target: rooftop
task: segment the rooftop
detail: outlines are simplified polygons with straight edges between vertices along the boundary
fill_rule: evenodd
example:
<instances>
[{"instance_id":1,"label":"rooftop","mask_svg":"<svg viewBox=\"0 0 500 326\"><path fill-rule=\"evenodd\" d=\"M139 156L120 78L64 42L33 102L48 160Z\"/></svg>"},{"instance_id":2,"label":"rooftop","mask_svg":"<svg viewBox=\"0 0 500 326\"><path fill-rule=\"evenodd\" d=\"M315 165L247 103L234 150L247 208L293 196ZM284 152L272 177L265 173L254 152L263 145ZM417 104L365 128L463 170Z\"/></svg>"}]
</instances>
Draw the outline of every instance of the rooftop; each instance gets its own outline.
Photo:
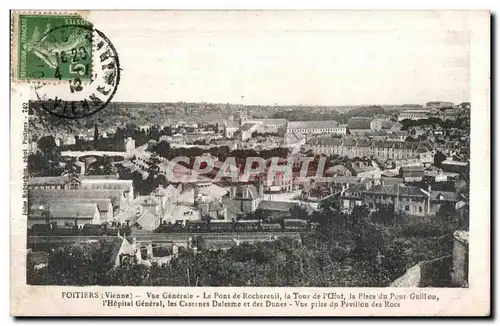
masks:
<instances>
[{"instance_id":1,"label":"rooftop","mask_svg":"<svg viewBox=\"0 0 500 326\"><path fill-rule=\"evenodd\" d=\"M416 142L418 141L411 142L407 141L403 142L399 141L381 141L371 140L364 138L347 138L339 139L341 138L321 137L316 137L307 141L306 143L312 145L325 145L334 146L357 147L389 148L404 149L416 151L431 151L432 147L430 143L426 142Z\"/></svg>"},{"instance_id":2,"label":"rooftop","mask_svg":"<svg viewBox=\"0 0 500 326\"><path fill-rule=\"evenodd\" d=\"M148 211L147 211L140 215L136 222L136 223L140 225L142 229L150 231L152 231L156 229L159 223L159 218L150 212Z\"/></svg>"},{"instance_id":3,"label":"rooftop","mask_svg":"<svg viewBox=\"0 0 500 326\"><path fill-rule=\"evenodd\" d=\"M258 120L262 122L262 124L270 126L282 126L287 124L288 120L280 118L275 118L277 119L260 119Z\"/></svg>"},{"instance_id":4,"label":"rooftop","mask_svg":"<svg viewBox=\"0 0 500 326\"><path fill-rule=\"evenodd\" d=\"M52 176L50 177L30 177L28 180L28 185L64 185L69 182L69 176Z\"/></svg>"},{"instance_id":5,"label":"rooftop","mask_svg":"<svg viewBox=\"0 0 500 326\"><path fill-rule=\"evenodd\" d=\"M369 190L364 191L367 193L381 194L394 195L398 194L398 187L399 189L399 195L402 196L423 197L427 197L427 194L421 189L417 187L407 186L389 185L386 184L382 185L378 185L374 186Z\"/></svg>"},{"instance_id":6,"label":"rooftop","mask_svg":"<svg viewBox=\"0 0 500 326\"><path fill-rule=\"evenodd\" d=\"M422 166L403 166L400 168L402 172L424 172L424 167Z\"/></svg>"},{"instance_id":7,"label":"rooftop","mask_svg":"<svg viewBox=\"0 0 500 326\"><path fill-rule=\"evenodd\" d=\"M363 119L349 119L347 128L350 129L371 129L371 120Z\"/></svg>"},{"instance_id":8,"label":"rooftop","mask_svg":"<svg viewBox=\"0 0 500 326\"><path fill-rule=\"evenodd\" d=\"M123 194L123 191L119 189L84 189L70 190L66 189L62 190L53 190L37 189L33 189L29 191L29 197L33 196L33 198L76 198L99 199L110 199L114 206L119 205L121 198Z\"/></svg>"},{"instance_id":9,"label":"rooftop","mask_svg":"<svg viewBox=\"0 0 500 326\"><path fill-rule=\"evenodd\" d=\"M257 125L254 123L245 123L241 126L241 130L243 131L247 131L251 129L254 125Z\"/></svg>"},{"instance_id":10,"label":"rooftop","mask_svg":"<svg viewBox=\"0 0 500 326\"><path fill-rule=\"evenodd\" d=\"M81 182L81 189L104 190L115 190L128 191L133 184L133 180L124 180L102 179L82 179Z\"/></svg>"},{"instance_id":11,"label":"rooftop","mask_svg":"<svg viewBox=\"0 0 500 326\"><path fill-rule=\"evenodd\" d=\"M333 120L327 120L325 121L297 121L289 122L288 125L287 129L319 129L334 128L339 127L339 123L337 121Z\"/></svg>"},{"instance_id":12,"label":"rooftop","mask_svg":"<svg viewBox=\"0 0 500 326\"><path fill-rule=\"evenodd\" d=\"M422 109L411 109L407 110L403 110L401 113L430 113L430 110Z\"/></svg>"},{"instance_id":13,"label":"rooftop","mask_svg":"<svg viewBox=\"0 0 500 326\"><path fill-rule=\"evenodd\" d=\"M269 201L261 201L258 207L258 209L272 211L276 211L289 212L291 208L297 206L297 203L291 202L270 201Z\"/></svg>"},{"instance_id":14,"label":"rooftop","mask_svg":"<svg viewBox=\"0 0 500 326\"><path fill-rule=\"evenodd\" d=\"M241 185L236 188L235 197L236 199L241 198L254 200L260 197L260 195L255 185L250 184L248 185Z\"/></svg>"},{"instance_id":15,"label":"rooftop","mask_svg":"<svg viewBox=\"0 0 500 326\"><path fill-rule=\"evenodd\" d=\"M38 205L49 204L49 205L61 203L65 203L74 205L77 204L97 204L98 208L100 212L108 212L110 205L112 208L112 203L111 199L105 198L82 198L78 197L68 198L61 198L57 192L53 191L46 191L42 190L42 192L37 192L36 195L31 192L30 201L33 205Z\"/></svg>"},{"instance_id":16,"label":"rooftop","mask_svg":"<svg viewBox=\"0 0 500 326\"><path fill-rule=\"evenodd\" d=\"M240 127L239 126L238 122L229 120L224 122L224 126L227 128L232 128L236 129Z\"/></svg>"},{"instance_id":17,"label":"rooftop","mask_svg":"<svg viewBox=\"0 0 500 326\"><path fill-rule=\"evenodd\" d=\"M458 201L459 199L458 193L449 191L441 191L431 190L431 199L435 200L448 201Z\"/></svg>"},{"instance_id":18,"label":"rooftop","mask_svg":"<svg viewBox=\"0 0 500 326\"><path fill-rule=\"evenodd\" d=\"M28 217L31 219L35 219L46 218L46 213L49 212L51 218L64 218L73 219L84 218L89 219L93 218L96 212L98 212L97 204L93 203L82 203L60 202L53 202L48 206L44 206L37 203L30 205Z\"/></svg>"}]
</instances>

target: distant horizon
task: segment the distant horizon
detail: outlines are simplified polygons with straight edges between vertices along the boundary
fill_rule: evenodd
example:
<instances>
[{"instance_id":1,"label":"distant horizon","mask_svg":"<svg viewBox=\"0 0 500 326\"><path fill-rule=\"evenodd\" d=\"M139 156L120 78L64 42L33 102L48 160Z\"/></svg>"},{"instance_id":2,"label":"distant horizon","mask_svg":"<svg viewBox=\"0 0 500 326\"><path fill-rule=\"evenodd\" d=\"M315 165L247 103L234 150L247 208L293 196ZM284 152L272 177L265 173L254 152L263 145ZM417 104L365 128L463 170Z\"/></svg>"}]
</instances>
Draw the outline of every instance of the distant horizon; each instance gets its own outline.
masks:
<instances>
[{"instance_id":1,"label":"distant horizon","mask_svg":"<svg viewBox=\"0 0 500 326\"><path fill-rule=\"evenodd\" d=\"M356 104L350 105L328 104L320 104L322 105L310 104L258 104L222 102L193 101L155 101L151 102L147 101L111 101L110 105L111 104L145 104L154 105L177 104L187 104L200 105L204 104L215 105L246 106L267 107L312 107L325 108L332 107L330 108L341 107L374 107L372 106L388 107L392 106L394 107L398 107L406 105L417 105L424 106L430 102L450 102L456 105L463 103L470 103L470 101L461 101L439 100L430 100L423 103L413 103L391 104Z\"/></svg>"}]
</instances>

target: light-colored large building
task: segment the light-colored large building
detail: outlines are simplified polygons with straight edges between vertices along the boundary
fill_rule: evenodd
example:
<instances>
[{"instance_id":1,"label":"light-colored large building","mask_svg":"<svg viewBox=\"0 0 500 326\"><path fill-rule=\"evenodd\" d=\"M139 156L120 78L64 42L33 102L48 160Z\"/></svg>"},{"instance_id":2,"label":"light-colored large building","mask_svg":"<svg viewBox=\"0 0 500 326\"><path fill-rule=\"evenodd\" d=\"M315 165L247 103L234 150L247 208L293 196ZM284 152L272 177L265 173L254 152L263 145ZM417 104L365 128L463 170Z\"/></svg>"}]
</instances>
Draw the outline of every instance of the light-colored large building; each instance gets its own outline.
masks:
<instances>
[{"instance_id":1,"label":"light-colored large building","mask_svg":"<svg viewBox=\"0 0 500 326\"><path fill-rule=\"evenodd\" d=\"M285 129L286 131L286 126L288 122L286 119L251 119L244 117L241 120L241 126L242 126L248 123L252 124L256 124L260 127L258 131L264 133L280 133L284 132Z\"/></svg>"},{"instance_id":2,"label":"light-colored large building","mask_svg":"<svg viewBox=\"0 0 500 326\"><path fill-rule=\"evenodd\" d=\"M383 129L384 119L375 119L369 118L360 117L356 118L350 118L347 124L347 129L351 135L363 135L379 131Z\"/></svg>"},{"instance_id":3,"label":"light-colored large building","mask_svg":"<svg viewBox=\"0 0 500 326\"><path fill-rule=\"evenodd\" d=\"M452 102L434 101L432 102L427 102L426 105L427 108L435 109L446 108L450 108L454 107L454 103Z\"/></svg>"},{"instance_id":4,"label":"light-colored large building","mask_svg":"<svg viewBox=\"0 0 500 326\"><path fill-rule=\"evenodd\" d=\"M34 190L30 190L29 193L30 204L37 205L39 206L56 204L65 203L69 205L86 204L97 204L99 210L101 223L104 222L111 222L113 219L114 208L113 210L113 201L109 198L86 198L83 196L78 196L78 192L72 197L73 191L47 190L43 190L38 189ZM84 195L89 196L85 191Z\"/></svg>"},{"instance_id":5,"label":"light-colored large building","mask_svg":"<svg viewBox=\"0 0 500 326\"><path fill-rule=\"evenodd\" d=\"M224 136L227 138L234 138L235 134L237 133L239 129L239 125L236 122L232 121L225 121L224 124Z\"/></svg>"},{"instance_id":6,"label":"light-colored large building","mask_svg":"<svg viewBox=\"0 0 500 326\"><path fill-rule=\"evenodd\" d=\"M303 147L305 151L311 150L314 154L318 154L346 156L351 158L356 157L371 157L383 160L393 160L409 158L418 158L422 155L433 151L432 147L427 142L409 142L387 141L374 141L362 138L361 139L351 138L340 139L325 137L317 137L306 142Z\"/></svg>"},{"instance_id":7,"label":"light-colored large building","mask_svg":"<svg viewBox=\"0 0 500 326\"><path fill-rule=\"evenodd\" d=\"M302 134L298 132L290 132L292 133L287 133L284 137L284 141L283 145L291 149L293 153L297 153L305 143L306 141L306 137Z\"/></svg>"},{"instance_id":8,"label":"light-colored large building","mask_svg":"<svg viewBox=\"0 0 500 326\"><path fill-rule=\"evenodd\" d=\"M421 109L419 110L405 110L400 113L398 117L398 121L401 121L406 119L415 120L426 119L428 118L430 114L430 110Z\"/></svg>"},{"instance_id":9,"label":"light-colored large building","mask_svg":"<svg viewBox=\"0 0 500 326\"><path fill-rule=\"evenodd\" d=\"M244 123L241 127L239 137L241 141L245 141L251 138L253 133L258 131L259 130L261 125L258 123Z\"/></svg>"},{"instance_id":10,"label":"light-colored large building","mask_svg":"<svg viewBox=\"0 0 500 326\"><path fill-rule=\"evenodd\" d=\"M68 176L56 176L54 177L33 177L28 179L28 186L29 190L45 190L60 191L60 198L75 198L98 199L111 199L114 211L121 211L128 208L134 197L133 180L119 180L114 176L82 176L78 177Z\"/></svg>"},{"instance_id":11,"label":"light-colored large building","mask_svg":"<svg viewBox=\"0 0 500 326\"><path fill-rule=\"evenodd\" d=\"M82 226L86 224L98 224L101 222L99 209L96 203L85 203L63 202L53 202L49 203L35 202L30 205L30 208L28 214L28 228L30 228L36 224L41 224L54 223L58 226L62 226L75 225Z\"/></svg>"},{"instance_id":12,"label":"light-colored large building","mask_svg":"<svg viewBox=\"0 0 500 326\"><path fill-rule=\"evenodd\" d=\"M287 133L292 133L297 132L301 133L305 135L318 134L323 134L346 135L346 127L333 120L329 121L298 121L288 122L287 127Z\"/></svg>"}]
</instances>

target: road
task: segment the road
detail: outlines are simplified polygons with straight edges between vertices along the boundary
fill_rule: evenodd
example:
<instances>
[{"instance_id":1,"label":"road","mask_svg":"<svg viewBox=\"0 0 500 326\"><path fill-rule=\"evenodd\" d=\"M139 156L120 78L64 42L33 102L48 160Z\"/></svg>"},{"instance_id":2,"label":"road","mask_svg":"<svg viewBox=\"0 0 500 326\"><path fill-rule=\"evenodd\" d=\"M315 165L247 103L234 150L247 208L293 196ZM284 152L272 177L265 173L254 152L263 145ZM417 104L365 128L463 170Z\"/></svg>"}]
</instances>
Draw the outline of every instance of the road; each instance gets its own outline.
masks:
<instances>
[{"instance_id":1,"label":"road","mask_svg":"<svg viewBox=\"0 0 500 326\"><path fill-rule=\"evenodd\" d=\"M170 242L182 243L187 242L189 238L199 235L203 237L206 241L213 242L224 241L224 242L236 239L242 242L254 242L268 240L273 236L280 237L285 237L300 238L300 233L296 232L246 232L244 233L162 233L139 234L132 236L139 242L148 242L153 241L157 243L172 243ZM113 239L113 236L28 236L27 241L28 245L43 243L74 243L84 241L107 239Z\"/></svg>"}]
</instances>

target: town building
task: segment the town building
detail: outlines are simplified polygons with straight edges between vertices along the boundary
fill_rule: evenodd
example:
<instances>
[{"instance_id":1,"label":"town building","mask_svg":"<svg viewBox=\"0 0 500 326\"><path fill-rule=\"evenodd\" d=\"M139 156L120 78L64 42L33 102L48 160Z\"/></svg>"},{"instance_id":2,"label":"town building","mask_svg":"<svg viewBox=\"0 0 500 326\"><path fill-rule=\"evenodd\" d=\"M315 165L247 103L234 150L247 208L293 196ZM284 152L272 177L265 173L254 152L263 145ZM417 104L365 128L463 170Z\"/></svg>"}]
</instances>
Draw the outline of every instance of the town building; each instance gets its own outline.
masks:
<instances>
[{"instance_id":1,"label":"town building","mask_svg":"<svg viewBox=\"0 0 500 326\"><path fill-rule=\"evenodd\" d=\"M293 131L293 132L288 133L284 136L284 140L283 145L287 147L291 150L293 154L299 152L302 146L305 145L306 139L304 135L299 132L297 132Z\"/></svg>"},{"instance_id":2,"label":"town building","mask_svg":"<svg viewBox=\"0 0 500 326\"><path fill-rule=\"evenodd\" d=\"M241 141L246 141L251 138L252 138L252 134L258 130L260 125L261 124L257 123L246 122L240 127L239 134L240 137L239 137Z\"/></svg>"},{"instance_id":3,"label":"town building","mask_svg":"<svg viewBox=\"0 0 500 326\"><path fill-rule=\"evenodd\" d=\"M317 137L307 141L303 148L304 152L310 150L315 154L319 154L330 155L335 154L341 156L346 156L350 158L359 157L375 158L381 160L391 160L411 158L420 158L421 154L432 152L432 148L430 144L426 142L410 142L388 141L373 141L362 138L348 138L340 139L325 137Z\"/></svg>"},{"instance_id":4,"label":"town building","mask_svg":"<svg viewBox=\"0 0 500 326\"><path fill-rule=\"evenodd\" d=\"M353 172L343 164L339 164L337 165L336 165L327 169L325 173L330 176L352 176L353 174Z\"/></svg>"},{"instance_id":5,"label":"town building","mask_svg":"<svg viewBox=\"0 0 500 326\"><path fill-rule=\"evenodd\" d=\"M399 171L399 176L404 179L405 182L411 182L422 181L425 175L424 168L423 166L402 166Z\"/></svg>"},{"instance_id":6,"label":"town building","mask_svg":"<svg viewBox=\"0 0 500 326\"><path fill-rule=\"evenodd\" d=\"M461 161L457 161L452 158L448 158L440 164L445 172L465 173L469 170L469 166L468 162Z\"/></svg>"},{"instance_id":7,"label":"town building","mask_svg":"<svg viewBox=\"0 0 500 326\"><path fill-rule=\"evenodd\" d=\"M67 176L47 177L33 177L28 179L28 190L48 190L59 191L59 198L76 198L97 199L104 198L111 199L114 211L120 211L127 208L134 198L133 180L119 180L112 176L112 178L105 176L75 176L65 175ZM46 193L50 198L54 198L58 195Z\"/></svg>"},{"instance_id":8,"label":"town building","mask_svg":"<svg viewBox=\"0 0 500 326\"><path fill-rule=\"evenodd\" d=\"M293 174L283 171L274 171L273 173L269 173L267 168L266 171L262 176L263 182L263 188L264 192L268 193L283 192L287 192L292 190L293 184Z\"/></svg>"},{"instance_id":9,"label":"town building","mask_svg":"<svg viewBox=\"0 0 500 326\"><path fill-rule=\"evenodd\" d=\"M426 105L427 108L432 109L450 108L454 107L454 103L452 102L434 101L432 102L427 102Z\"/></svg>"},{"instance_id":10,"label":"town building","mask_svg":"<svg viewBox=\"0 0 500 326\"><path fill-rule=\"evenodd\" d=\"M134 199L134 189L132 180L104 179L96 179L82 178L80 185L80 189L84 190L95 191L99 191L120 192L120 200L119 205L120 209L124 209L130 205Z\"/></svg>"},{"instance_id":11,"label":"town building","mask_svg":"<svg viewBox=\"0 0 500 326\"><path fill-rule=\"evenodd\" d=\"M444 121L449 120L454 121L458 119L461 115L460 109L456 108L446 108L439 112L436 116L442 120Z\"/></svg>"},{"instance_id":12,"label":"town building","mask_svg":"<svg viewBox=\"0 0 500 326\"><path fill-rule=\"evenodd\" d=\"M457 204L461 202L459 194L451 191L447 191L431 190L430 195L430 214L433 215L437 213L443 204L447 204L458 209Z\"/></svg>"},{"instance_id":13,"label":"town building","mask_svg":"<svg viewBox=\"0 0 500 326\"><path fill-rule=\"evenodd\" d=\"M220 201L212 201L210 202L203 202L198 204L198 208L200 209L200 215L202 220L209 218L216 221L223 220L228 221L227 206L223 205Z\"/></svg>"},{"instance_id":14,"label":"town building","mask_svg":"<svg viewBox=\"0 0 500 326\"><path fill-rule=\"evenodd\" d=\"M406 119L413 120L427 119L430 115L430 110L422 109L418 109L420 110L405 110L401 112L398 116L398 121L401 121Z\"/></svg>"},{"instance_id":15,"label":"town building","mask_svg":"<svg viewBox=\"0 0 500 326\"><path fill-rule=\"evenodd\" d=\"M37 205L52 205L52 203L59 204L59 203L76 204L97 204L99 210L101 222L110 222L113 220L114 212L113 203L110 198L83 198L78 196L70 197L61 197L62 194L61 191L53 190L34 189L29 191L29 198L30 204ZM65 190L64 193L68 193Z\"/></svg>"},{"instance_id":16,"label":"town building","mask_svg":"<svg viewBox=\"0 0 500 326\"><path fill-rule=\"evenodd\" d=\"M277 218L290 218L290 210L300 205L294 202L270 201L261 201L258 207L264 214L264 216L276 219Z\"/></svg>"},{"instance_id":17,"label":"town building","mask_svg":"<svg viewBox=\"0 0 500 326\"><path fill-rule=\"evenodd\" d=\"M226 121L225 120L223 129L224 131L224 137L230 139L234 138L240 127L236 122L229 120L230 121Z\"/></svg>"},{"instance_id":18,"label":"town building","mask_svg":"<svg viewBox=\"0 0 500 326\"><path fill-rule=\"evenodd\" d=\"M330 121L298 121L288 122L286 129L287 133L292 133L297 132L306 135L321 134L344 135L348 132L344 125L340 125L337 121L332 120Z\"/></svg>"},{"instance_id":19,"label":"town building","mask_svg":"<svg viewBox=\"0 0 500 326\"><path fill-rule=\"evenodd\" d=\"M366 178L375 178L377 179L381 178L381 170L377 168L370 164L366 164L362 162L358 161L356 162L351 163L351 164L348 168L352 173L350 174L357 177Z\"/></svg>"},{"instance_id":20,"label":"town building","mask_svg":"<svg viewBox=\"0 0 500 326\"><path fill-rule=\"evenodd\" d=\"M247 123L255 124L259 125L259 133L274 133L283 134L286 130L286 126L288 122L286 119L279 119L281 118L273 119L251 119L244 117L241 120L241 124L242 126Z\"/></svg>"},{"instance_id":21,"label":"town building","mask_svg":"<svg viewBox=\"0 0 500 326\"><path fill-rule=\"evenodd\" d=\"M28 188L31 189L70 189L72 190L80 188L80 181L78 178L68 175L65 176L43 177L32 177L28 179Z\"/></svg>"},{"instance_id":22,"label":"town building","mask_svg":"<svg viewBox=\"0 0 500 326\"><path fill-rule=\"evenodd\" d=\"M463 102L459 104L459 107L466 110L470 110L471 108L471 103L469 102Z\"/></svg>"},{"instance_id":23,"label":"town building","mask_svg":"<svg viewBox=\"0 0 500 326\"><path fill-rule=\"evenodd\" d=\"M373 210L377 209L382 205L392 208L397 212L415 216L432 216L436 214L443 204L449 204L458 208L461 201L457 193L453 192L439 191L432 190L430 186L427 190L417 187L404 185L402 179L398 179L393 183L384 178L381 180L381 184L374 184L366 181L362 184L352 182L348 183L340 198L342 209L351 210L355 206L364 205Z\"/></svg>"},{"instance_id":24,"label":"town building","mask_svg":"<svg viewBox=\"0 0 500 326\"><path fill-rule=\"evenodd\" d=\"M228 197L223 199L222 202L227 208L227 217L229 220L238 218L243 216L249 213L255 212L259 205L262 200L263 194L263 185L259 186L259 190L255 185L250 184L248 185L240 185L236 187L231 187Z\"/></svg>"},{"instance_id":25,"label":"town building","mask_svg":"<svg viewBox=\"0 0 500 326\"><path fill-rule=\"evenodd\" d=\"M352 135L364 135L369 133L376 132L382 130L383 124L383 119L377 119L362 117L356 117L348 120L347 127L348 132Z\"/></svg>"},{"instance_id":26,"label":"town building","mask_svg":"<svg viewBox=\"0 0 500 326\"><path fill-rule=\"evenodd\" d=\"M365 189L358 187L349 187L345 192L341 198L343 208L351 210L354 205L365 205L370 209L376 209L381 205L387 205L387 207L393 207L396 212L403 212L409 215L420 216L430 215L430 194L424 190L417 187L405 186L401 184L394 185L376 185Z\"/></svg>"},{"instance_id":27,"label":"town building","mask_svg":"<svg viewBox=\"0 0 500 326\"><path fill-rule=\"evenodd\" d=\"M81 227L86 224L100 224L100 213L96 203L55 202L47 203L38 202L30 204L27 222L27 227L30 228L36 224L55 224L59 226L77 225Z\"/></svg>"}]
</instances>

